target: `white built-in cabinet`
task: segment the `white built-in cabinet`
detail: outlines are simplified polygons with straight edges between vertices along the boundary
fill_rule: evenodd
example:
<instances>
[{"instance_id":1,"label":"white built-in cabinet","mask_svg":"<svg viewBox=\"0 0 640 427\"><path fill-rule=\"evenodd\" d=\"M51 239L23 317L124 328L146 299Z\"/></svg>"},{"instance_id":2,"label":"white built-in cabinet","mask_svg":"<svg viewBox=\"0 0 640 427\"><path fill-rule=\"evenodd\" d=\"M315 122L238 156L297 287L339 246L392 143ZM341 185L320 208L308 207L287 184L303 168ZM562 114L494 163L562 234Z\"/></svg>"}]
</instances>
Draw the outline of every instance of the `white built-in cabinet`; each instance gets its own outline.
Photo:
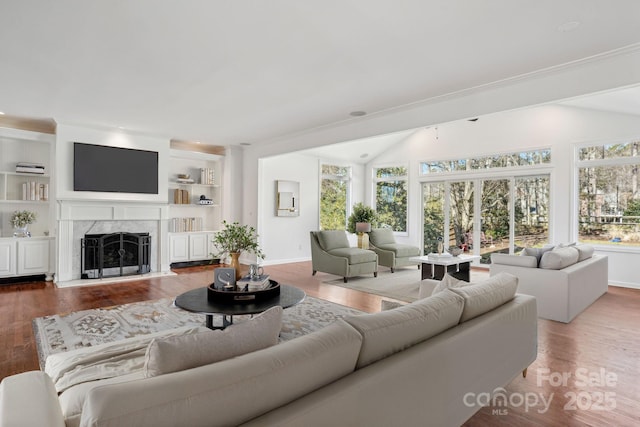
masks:
<instances>
[{"instance_id":1,"label":"white built-in cabinet","mask_svg":"<svg viewBox=\"0 0 640 427\"><path fill-rule=\"evenodd\" d=\"M197 261L207 260L212 258L212 254L215 254L215 248L212 242L215 233L211 232L187 232L183 233L172 233L169 235L170 255L170 263Z\"/></svg>"},{"instance_id":2,"label":"white built-in cabinet","mask_svg":"<svg viewBox=\"0 0 640 427\"><path fill-rule=\"evenodd\" d=\"M169 231L170 263L208 260L216 252L212 242L214 234L220 228L222 215L221 211L222 189L221 183L222 173L222 156L178 150L171 150L171 159L169 179ZM207 200L206 204L199 203L201 198ZM182 175L190 175L187 179L179 177Z\"/></svg>"},{"instance_id":3,"label":"white built-in cabinet","mask_svg":"<svg viewBox=\"0 0 640 427\"><path fill-rule=\"evenodd\" d=\"M0 239L0 277L5 277L14 276L17 270L16 257L17 252L15 239Z\"/></svg>"},{"instance_id":4,"label":"white built-in cabinet","mask_svg":"<svg viewBox=\"0 0 640 427\"><path fill-rule=\"evenodd\" d=\"M47 280L52 280L51 265L51 255L52 237L26 237L24 238L0 238L0 277L23 276L27 276L45 274Z\"/></svg>"}]
</instances>

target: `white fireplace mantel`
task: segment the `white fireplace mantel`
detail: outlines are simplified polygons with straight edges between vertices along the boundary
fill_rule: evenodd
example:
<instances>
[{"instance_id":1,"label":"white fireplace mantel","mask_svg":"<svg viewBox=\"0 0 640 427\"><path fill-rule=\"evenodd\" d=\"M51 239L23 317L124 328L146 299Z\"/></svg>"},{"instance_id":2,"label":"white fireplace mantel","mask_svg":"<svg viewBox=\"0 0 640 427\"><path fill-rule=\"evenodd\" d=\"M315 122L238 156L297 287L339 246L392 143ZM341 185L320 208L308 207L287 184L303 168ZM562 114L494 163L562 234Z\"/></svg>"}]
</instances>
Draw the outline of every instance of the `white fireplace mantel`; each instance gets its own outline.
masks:
<instances>
[{"instance_id":1,"label":"white fireplace mantel","mask_svg":"<svg viewBox=\"0 0 640 427\"><path fill-rule=\"evenodd\" d=\"M155 203L137 202L63 200L59 200L57 204L57 233L58 256L56 274L56 282L64 282L73 280L79 277L78 261L80 240L74 231L74 225L78 227L85 226L87 221L94 221L96 225L117 222L122 222L123 227L129 227L132 223L149 224L152 220L157 236L152 240L153 250L157 254L153 263L161 272L170 272L168 244L168 230L169 208L167 204ZM109 224L110 229L119 228L117 224ZM135 231L133 230L119 230L123 231Z\"/></svg>"}]
</instances>

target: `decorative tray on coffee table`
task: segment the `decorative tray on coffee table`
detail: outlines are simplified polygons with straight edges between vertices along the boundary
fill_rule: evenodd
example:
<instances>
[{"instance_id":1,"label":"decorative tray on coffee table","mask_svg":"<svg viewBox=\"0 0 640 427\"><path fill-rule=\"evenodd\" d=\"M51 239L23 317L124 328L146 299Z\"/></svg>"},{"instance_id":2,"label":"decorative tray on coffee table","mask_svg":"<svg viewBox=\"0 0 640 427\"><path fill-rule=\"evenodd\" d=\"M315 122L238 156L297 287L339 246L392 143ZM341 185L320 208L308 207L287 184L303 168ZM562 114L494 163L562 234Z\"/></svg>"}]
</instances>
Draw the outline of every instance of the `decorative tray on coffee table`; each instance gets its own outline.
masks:
<instances>
[{"instance_id":1,"label":"decorative tray on coffee table","mask_svg":"<svg viewBox=\"0 0 640 427\"><path fill-rule=\"evenodd\" d=\"M270 286L265 289L248 291L240 291L236 290L232 291L216 288L213 283L207 287L207 297L210 302L226 304L235 304L252 303L270 299L280 295L280 287L279 283L273 280L269 280Z\"/></svg>"}]
</instances>

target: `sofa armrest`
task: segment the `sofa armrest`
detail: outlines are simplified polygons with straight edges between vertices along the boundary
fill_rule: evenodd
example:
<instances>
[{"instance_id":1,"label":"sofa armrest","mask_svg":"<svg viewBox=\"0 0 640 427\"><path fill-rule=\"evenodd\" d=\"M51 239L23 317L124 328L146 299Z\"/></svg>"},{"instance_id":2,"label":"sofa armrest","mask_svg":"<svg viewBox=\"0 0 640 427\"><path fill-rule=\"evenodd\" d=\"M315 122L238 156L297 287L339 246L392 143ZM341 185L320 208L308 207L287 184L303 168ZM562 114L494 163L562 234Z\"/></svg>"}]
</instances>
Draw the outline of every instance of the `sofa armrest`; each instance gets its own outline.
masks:
<instances>
[{"instance_id":1,"label":"sofa armrest","mask_svg":"<svg viewBox=\"0 0 640 427\"><path fill-rule=\"evenodd\" d=\"M41 371L31 371L4 378L0 384L0 427L64 427L65 423L55 387L49 376Z\"/></svg>"},{"instance_id":2,"label":"sofa armrest","mask_svg":"<svg viewBox=\"0 0 640 427\"><path fill-rule=\"evenodd\" d=\"M512 265L510 266L524 267L537 268L538 264L536 256L520 255L514 255L495 253L491 255L491 263L493 264Z\"/></svg>"}]
</instances>

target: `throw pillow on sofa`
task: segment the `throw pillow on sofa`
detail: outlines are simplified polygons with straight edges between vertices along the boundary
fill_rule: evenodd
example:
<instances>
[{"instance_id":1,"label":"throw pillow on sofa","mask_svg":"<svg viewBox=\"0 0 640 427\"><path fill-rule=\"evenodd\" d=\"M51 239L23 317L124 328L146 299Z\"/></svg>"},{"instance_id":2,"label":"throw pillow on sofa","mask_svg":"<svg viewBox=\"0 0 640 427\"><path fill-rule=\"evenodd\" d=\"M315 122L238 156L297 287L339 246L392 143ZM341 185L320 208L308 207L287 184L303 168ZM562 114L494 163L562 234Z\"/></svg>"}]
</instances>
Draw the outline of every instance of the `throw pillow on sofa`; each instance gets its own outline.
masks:
<instances>
[{"instance_id":1,"label":"throw pillow on sofa","mask_svg":"<svg viewBox=\"0 0 640 427\"><path fill-rule=\"evenodd\" d=\"M515 297L518 283L518 277L509 273L502 272L483 281L478 283L456 288L451 288L450 291L456 293L464 298L464 307L460 321L460 323L472 319L485 313L511 300Z\"/></svg>"},{"instance_id":2,"label":"throw pillow on sofa","mask_svg":"<svg viewBox=\"0 0 640 427\"><path fill-rule=\"evenodd\" d=\"M572 246L567 246L563 247L557 247L543 255L540 261L539 267L543 269L559 270L565 268L578 262L579 256L578 250Z\"/></svg>"},{"instance_id":3,"label":"throw pillow on sofa","mask_svg":"<svg viewBox=\"0 0 640 427\"><path fill-rule=\"evenodd\" d=\"M279 335L282 325L282 307L276 305L250 320L232 325L223 330L206 331L190 335L185 335L153 340L147 349L145 357L144 374L147 378L197 367L213 363L255 351L277 344Z\"/></svg>"},{"instance_id":4,"label":"throw pillow on sofa","mask_svg":"<svg viewBox=\"0 0 640 427\"><path fill-rule=\"evenodd\" d=\"M436 295L431 296L391 310L372 314L364 314L344 317L345 321L355 328L363 336L363 342L357 364L358 369L410 347L458 324L463 308L463 298L446 290Z\"/></svg>"},{"instance_id":5,"label":"throw pillow on sofa","mask_svg":"<svg viewBox=\"0 0 640 427\"><path fill-rule=\"evenodd\" d=\"M522 252L521 253L522 256L533 256L536 258L537 266L539 266L541 258L542 258L543 254L554 249L554 245L545 245L544 247L540 248L524 248Z\"/></svg>"},{"instance_id":6,"label":"throw pillow on sofa","mask_svg":"<svg viewBox=\"0 0 640 427\"><path fill-rule=\"evenodd\" d=\"M431 296L448 289L465 286L469 284L468 282L458 279L454 277L447 273L443 277L441 281L436 285L431 294Z\"/></svg>"}]
</instances>

